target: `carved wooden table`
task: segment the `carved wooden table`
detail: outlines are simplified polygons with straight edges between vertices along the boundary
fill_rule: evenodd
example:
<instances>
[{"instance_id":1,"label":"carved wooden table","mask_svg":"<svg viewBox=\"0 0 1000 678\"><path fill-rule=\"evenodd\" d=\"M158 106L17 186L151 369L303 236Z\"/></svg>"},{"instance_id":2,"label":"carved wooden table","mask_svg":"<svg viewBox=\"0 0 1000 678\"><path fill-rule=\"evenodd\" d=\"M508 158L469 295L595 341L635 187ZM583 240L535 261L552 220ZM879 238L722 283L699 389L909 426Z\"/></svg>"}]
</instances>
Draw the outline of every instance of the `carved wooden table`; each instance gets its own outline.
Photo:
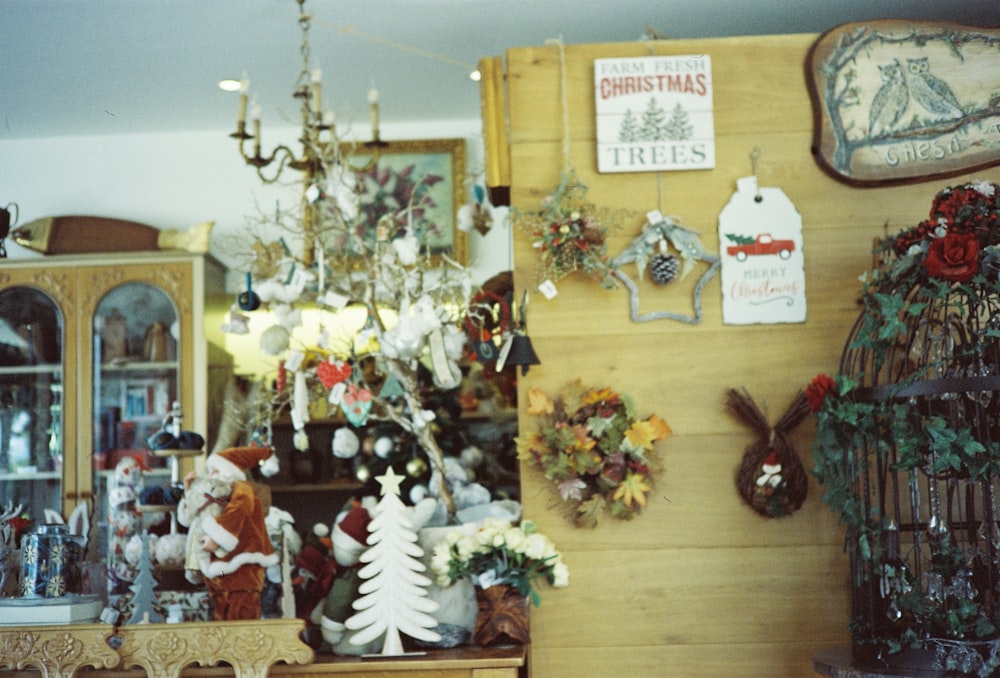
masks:
<instances>
[{"instance_id":1,"label":"carved wooden table","mask_svg":"<svg viewBox=\"0 0 1000 678\"><path fill-rule=\"evenodd\" d=\"M109 643L116 630L107 624L10 627L0 628L0 672L7 678L159 678L234 676L238 678L290 677L317 678L336 675L369 678L518 678L526 664L526 648L520 645L490 648L464 647L428 651L423 654L394 658L317 655L299 637L304 622L293 618L256 621L222 622L188 622L180 624L143 624L118 627L117 637L122 642L116 651Z\"/></svg>"},{"instance_id":2,"label":"carved wooden table","mask_svg":"<svg viewBox=\"0 0 1000 678\"><path fill-rule=\"evenodd\" d=\"M274 663L304 664L313 661L313 650L298 637L304 626L303 620L292 619L263 620L220 622L189 622L181 624L142 624L121 626L116 633L114 627L104 624L8 627L0 628L0 669L22 669L37 668L45 678L73 678L84 666L102 670L100 674L119 675L119 669L141 668L148 678L177 678L188 665L211 666L226 662L236 678L264 678ZM116 651L109 642L113 635L121 642ZM37 675L34 671L25 671L24 676Z\"/></svg>"}]
</instances>

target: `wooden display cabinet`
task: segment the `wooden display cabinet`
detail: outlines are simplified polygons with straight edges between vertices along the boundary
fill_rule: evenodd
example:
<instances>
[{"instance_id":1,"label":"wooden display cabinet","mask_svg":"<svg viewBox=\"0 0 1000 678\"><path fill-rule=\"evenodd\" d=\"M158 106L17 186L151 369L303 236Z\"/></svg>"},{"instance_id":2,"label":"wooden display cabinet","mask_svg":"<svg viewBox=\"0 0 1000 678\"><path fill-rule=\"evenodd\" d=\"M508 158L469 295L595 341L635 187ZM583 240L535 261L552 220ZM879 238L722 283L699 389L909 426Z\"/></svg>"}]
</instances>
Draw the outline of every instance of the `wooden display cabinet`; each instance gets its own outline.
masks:
<instances>
[{"instance_id":1,"label":"wooden display cabinet","mask_svg":"<svg viewBox=\"0 0 1000 678\"><path fill-rule=\"evenodd\" d=\"M24 506L35 524L43 522L43 509L54 509L66 517L81 501L92 500L99 517L106 499L99 480L122 454L142 453L144 433L157 429L175 399L182 406L184 429L199 432L210 440L217 420L212 411L222 399L209 391L210 382L223 388L232 362L224 352L220 326L230 301L225 296L225 268L210 256L178 252L137 252L124 255L65 255L6 261L0 268L0 401L0 425L13 416L25 439L12 441L6 432L0 440L0 498ZM211 380L210 373L218 368L220 379Z\"/></svg>"}]
</instances>

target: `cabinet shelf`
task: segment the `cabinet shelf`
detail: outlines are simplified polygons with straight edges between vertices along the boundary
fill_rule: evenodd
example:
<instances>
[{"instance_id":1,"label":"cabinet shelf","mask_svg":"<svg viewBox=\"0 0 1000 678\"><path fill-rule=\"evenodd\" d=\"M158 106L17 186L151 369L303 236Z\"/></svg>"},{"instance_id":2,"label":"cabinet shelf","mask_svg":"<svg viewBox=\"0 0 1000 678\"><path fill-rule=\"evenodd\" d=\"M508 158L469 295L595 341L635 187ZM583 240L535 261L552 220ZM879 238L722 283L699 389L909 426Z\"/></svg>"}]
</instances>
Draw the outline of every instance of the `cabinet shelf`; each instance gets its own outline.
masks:
<instances>
[{"instance_id":1,"label":"cabinet shelf","mask_svg":"<svg viewBox=\"0 0 1000 678\"><path fill-rule=\"evenodd\" d=\"M62 476L62 471L42 471L44 472L22 473L18 473L4 472L0 473L0 481L27 481L50 480L61 480Z\"/></svg>"},{"instance_id":2,"label":"cabinet shelf","mask_svg":"<svg viewBox=\"0 0 1000 678\"><path fill-rule=\"evenodd\" d=\"M12 366L8 366L0 367L0 375L12 375L43 374L50 373L57 376L61 374L62 370L61 364L55 363L41 363L43 364Z\"/></svg>"},{"instance_id":3,"label":"cabinet shelf","mask_svg":"<svg viewBox=\"0 0 1000 678\"><path fill-rule=\"evenodd\" d=\"M179 366L178 361L163 361L155 362L124 360L101 364L101 372L153 372L157 371L164 372L177 370Z\"/></svg>"},{"instance_id":4,"label":"cabinet shelf","mask_svg":"<svg viewBox=\"0 0 1000 678\"><path fill-rule=\"evenodd\" d=\"M355 480L350 478L341 478L319 483L299 483L267 485L270 487L272 494L309 493L315 493L329 491L339 491L356 490L362 488L362 484Z\"/></svg>"}]
</instances>

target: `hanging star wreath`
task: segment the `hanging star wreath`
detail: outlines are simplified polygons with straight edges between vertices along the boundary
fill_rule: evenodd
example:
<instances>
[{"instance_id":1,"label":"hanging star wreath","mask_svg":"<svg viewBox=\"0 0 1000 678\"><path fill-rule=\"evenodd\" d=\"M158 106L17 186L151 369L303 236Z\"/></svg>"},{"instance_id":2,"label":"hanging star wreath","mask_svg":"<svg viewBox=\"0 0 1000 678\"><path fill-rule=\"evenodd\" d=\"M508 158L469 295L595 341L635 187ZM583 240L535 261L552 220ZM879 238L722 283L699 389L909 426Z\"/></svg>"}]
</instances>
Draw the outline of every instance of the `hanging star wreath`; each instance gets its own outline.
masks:
<instances>
[{"instance_id":1,"label":"hanging star wreath","mask_svg":"<svg viewBox=\"0 0 1000 678\"><path fill-rule=\"evenodd\" d=\"M539 282L547 279L554 282L574 272L581 272L598 281L602 287L615 288L617 283L608 260L606 242L610 230L616 230L617 226L609 226L623 211L597 207L586 201L587 186L581 182L573 169L563 172L561 181L557 188L542 200L542 209L534 212L514 212L515 223L531 237L532 246L540 251L540 265L537 275Z\"/></svg>"},{"instance_id":2,"label":"hanging star wreath","mask_svg":"<svg viewBox=\"0 0 1000 678\"><path fill-rule=\"evenodd\" d=\"M704 287L720 269L720 259L703 246L697 233L678 224L654 210L647 214L647 222L639 236L619 255L609 262L614 274L630 292L630 314L633 322L643 322L660 319L669 319L694 324L700 323L702 317L701 294ZM665 284L685 278L699 262L707 263L708 267L697 282L693 297L694 315L664 311L656 311L644 314L639 313L639 287L622 269L628 264L636 264L640 282L648 265L656 283ZM677 252L677 256L667 252L667 243ZM675 275L664 275L663 270L677 273ZM661 250L654 254L655 249Z\"/></svg>"}]
</instances>

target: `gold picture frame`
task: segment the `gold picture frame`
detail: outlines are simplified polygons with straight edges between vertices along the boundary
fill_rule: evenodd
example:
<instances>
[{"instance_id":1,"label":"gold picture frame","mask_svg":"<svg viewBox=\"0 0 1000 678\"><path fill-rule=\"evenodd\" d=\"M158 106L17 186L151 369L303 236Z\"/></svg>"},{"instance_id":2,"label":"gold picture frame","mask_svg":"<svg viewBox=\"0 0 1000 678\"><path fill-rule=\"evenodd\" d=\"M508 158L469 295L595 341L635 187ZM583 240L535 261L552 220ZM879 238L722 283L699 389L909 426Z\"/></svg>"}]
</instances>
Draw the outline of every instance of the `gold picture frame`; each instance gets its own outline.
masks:
<instances>
[{"instance_id":1,"label":"gold picture frame","mask_svg":"<svg viewBox=\"0 0 1000 678\"><path fill-rule=\"evenodd\" d=\"M365 145L343 144L343 153L349 166L365 167L357 172L361 217L356 235L369 242L375 238L379 218L393 209L410 209L423 252L436 256L445 256L467 266L468 254L467 234L458 228L457 210L465 203L465 140L458 138L380 142L377 160L371 167L366 167L372 158L372 151Z\"/></svg>"}]
</instances>

